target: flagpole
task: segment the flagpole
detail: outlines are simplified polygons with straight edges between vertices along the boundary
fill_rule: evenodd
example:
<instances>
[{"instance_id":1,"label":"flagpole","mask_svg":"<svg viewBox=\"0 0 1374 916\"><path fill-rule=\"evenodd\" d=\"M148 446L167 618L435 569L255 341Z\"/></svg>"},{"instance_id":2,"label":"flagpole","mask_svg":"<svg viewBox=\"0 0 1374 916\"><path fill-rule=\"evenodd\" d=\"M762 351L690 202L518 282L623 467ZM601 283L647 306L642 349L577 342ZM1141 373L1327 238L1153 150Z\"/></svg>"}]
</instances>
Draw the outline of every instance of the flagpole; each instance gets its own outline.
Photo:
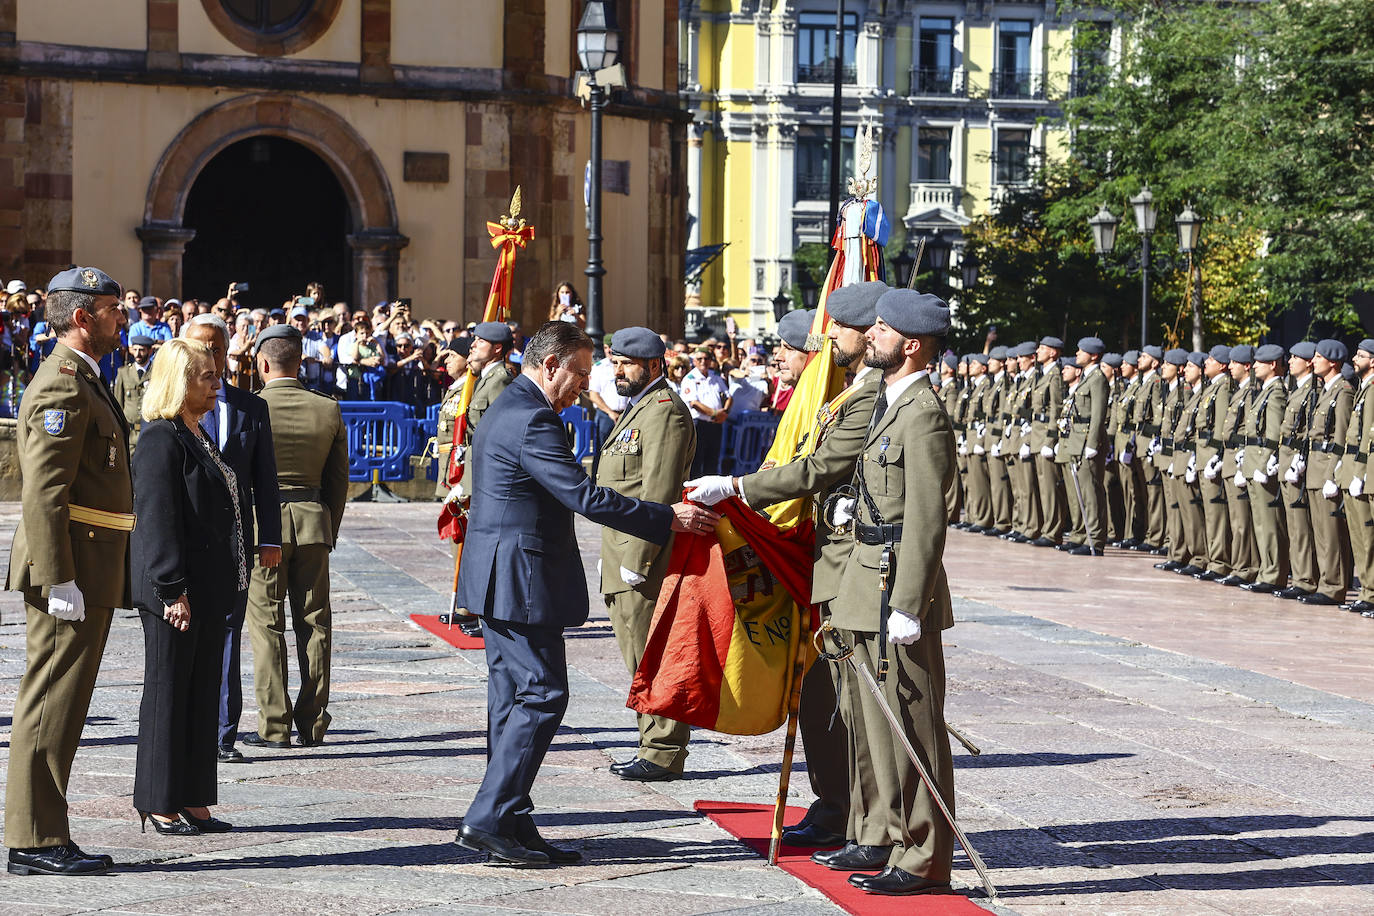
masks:
<instances>
[{"instance_id":1,"label":"flagpole","mask_svg":"<svg viewBox=\"0 0 1374 916\"><path fill-rule=\"evenodd\" d=\"M804 623L793 662L792 681L788 704L788 715L783 757L779 777L779 785L774 808L772 828L767 863L771 866L776 866L780 847L798 726L800 698L805 671L804 661L810 641L808 622L810 617L803 609L799 609L798 617Z\"/></svg>"}]
</instances>

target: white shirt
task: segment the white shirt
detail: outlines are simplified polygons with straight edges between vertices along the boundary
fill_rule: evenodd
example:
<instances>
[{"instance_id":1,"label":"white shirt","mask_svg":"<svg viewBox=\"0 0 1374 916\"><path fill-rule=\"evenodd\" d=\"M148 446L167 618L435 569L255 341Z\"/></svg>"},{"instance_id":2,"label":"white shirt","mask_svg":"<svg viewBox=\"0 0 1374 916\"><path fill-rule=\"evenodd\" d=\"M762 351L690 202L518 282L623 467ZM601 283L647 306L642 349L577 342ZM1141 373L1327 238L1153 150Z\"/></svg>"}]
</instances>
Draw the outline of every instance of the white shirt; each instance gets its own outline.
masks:
<instances>
[{"instance_id":1,"label":"white shirt","mask_svg":"<svg viewBox=\"0 0 1374 916\"><path fill-rule=\"evenodd\" d=\"M608 358L595 364L588 379L589 389L600 397L608 409L620 413L630 404L630 399L619 394L615 385L615 367L612 361Z\"/></svg>"},{"instance_id":2,"label":"white shirt","mask_svg":"<svg viewBox=\"0 0 1374 916\"><path fill-rule=\"evenodd\" d=\"M654 387L661 376L655 376L650 380L640 392L635 395L628 398L627 409L638 404L650 391ZM671 381L668 385L671 386Z\"/></svg>"},{"instance_id":3,"label":"white shirt","mask_svg":"<svg viewBox=\"0 0 1374 916\"><path fill-rule=\"evenodd\" d=\"M898 397L918 379L929 376L929 370L920 370L909 375L904 376L887 384L885 388L886 399L889 407L894 404Z\"/></svg>"},{"instance_id":4,"label":"white shirt","mask_svg":"<svg viewBox=\"0 0 1374 916\"><path fill-rule=\"evenodd\" d=\"M82 351L74 348L70 348L85 361L96 374L99 379L101 372L98 362L89 355Z\"/></svg>"},{"instance_id":5,"label":"white shirt","mask_svg":"<svg viewBox=\"0 0 1374 916\"><path fill-rule=\"evenodd\" d=\"M681 387L681 397L688 404L693 420L709 420L709 416L692 407L692 401L698 402L712 409L721 409L728 395L727 386L718 373L710 369L704 375L694 368L684 377Z\"/></svg>"},{"instance_id":6,"label":"white shirt","mask_svg":"<svg viewBox=\"0 0 1374 916\"><path fill-rule=\"evenodd\" d=\"M739 413L760 410L767 395L767 383L766 378L755 378L747 375L740 378L731 378L728 384L728 394L731 399L731 404L728 416L733 417Z\"/></svg>"}]
</instances>

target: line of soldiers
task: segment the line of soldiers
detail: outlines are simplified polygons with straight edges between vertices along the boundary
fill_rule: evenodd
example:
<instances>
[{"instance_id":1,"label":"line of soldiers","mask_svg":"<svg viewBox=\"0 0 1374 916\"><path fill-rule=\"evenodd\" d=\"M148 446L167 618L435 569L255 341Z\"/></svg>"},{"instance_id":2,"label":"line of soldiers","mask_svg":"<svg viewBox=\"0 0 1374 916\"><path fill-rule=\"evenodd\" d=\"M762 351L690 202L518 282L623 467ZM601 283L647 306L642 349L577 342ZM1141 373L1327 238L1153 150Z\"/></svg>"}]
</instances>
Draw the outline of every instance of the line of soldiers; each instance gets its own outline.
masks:
<instances>
[{"instance_id":1,"label":"line of soldiers","mask_svg":"<svg viewBox=\"0 0 1374 916\"><path fill-rule=\"evenodd\" d=\"M1206 353L1148 346L1121 354L1108 353L1098 337L1082 338L1073 357L1058 337L942 361L940 396L956 427L961 494L951 505L950 523L954 528L1081 556L1100 556L1106 546L1159 555L1156 569L1310 604L1338 606L1374 620L1374 514L1366 488L1369 455L1374 448L1374 409L1365 410L1374 370L1374 339L1362 339L1353 357L1339 340L1304 341L1287 350L1275 344L1214 347Z\"/></svg>"}]
</instances>

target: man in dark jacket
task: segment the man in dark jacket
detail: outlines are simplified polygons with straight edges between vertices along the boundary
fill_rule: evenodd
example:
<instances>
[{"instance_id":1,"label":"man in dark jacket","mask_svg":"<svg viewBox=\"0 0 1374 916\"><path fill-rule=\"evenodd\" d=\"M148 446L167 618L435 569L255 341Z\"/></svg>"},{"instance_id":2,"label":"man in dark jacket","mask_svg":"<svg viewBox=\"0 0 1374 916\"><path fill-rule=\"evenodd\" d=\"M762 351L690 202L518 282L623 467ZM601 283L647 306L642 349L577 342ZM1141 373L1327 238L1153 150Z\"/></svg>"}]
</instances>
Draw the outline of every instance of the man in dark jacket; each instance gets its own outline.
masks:
<instances>
[{"instance_id":1,"label":"man in dark jacket","mask_svg":"<svg viewBox=\"0 0 1374 916\"><path fill-rule=\"evenodd\" d=\"M456 842L507 864L540 865L578 861L580 854L551 846L540 837L533 820L530 788L567 707L568 688L563 628L579 626L588 619L588 597L573 525L573 513L659 545L674 531L709 532L719 517L710 510L682 503L671 506L628 498L593 484L572 455L559 413L587 389L592 361L592 340L572 324L556 321L545 324L527 344L520 374L488 410L473 442L475 479L463 561L457 584L458 604L483 617L488 668L488 765L481 785L467 812Z\"/></svg>"}]
</instances>

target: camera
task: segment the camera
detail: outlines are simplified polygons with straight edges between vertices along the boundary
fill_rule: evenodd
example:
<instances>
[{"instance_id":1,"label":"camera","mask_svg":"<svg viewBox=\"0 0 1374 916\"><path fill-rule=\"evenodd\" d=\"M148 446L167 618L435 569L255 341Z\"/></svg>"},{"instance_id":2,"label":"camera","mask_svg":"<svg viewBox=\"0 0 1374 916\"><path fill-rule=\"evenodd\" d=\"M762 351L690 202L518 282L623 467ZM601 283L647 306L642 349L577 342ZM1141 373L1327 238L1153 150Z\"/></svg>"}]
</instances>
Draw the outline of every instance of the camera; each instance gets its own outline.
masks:
<instances>
[{"instance_id":1,"label":"camera","mask_svg":"<svg viewBox=\"0 0 1374 916\"><path fill-rule=\"evenodd\" d=\"M397 302L398 309L403 309L408 311L410 309L412 301L410 298L399 298Z\"/></svg>"},{"instance_id":2,"label":"camera","mask_svg":"<svg viewBox=\"0 0 1374 916\"><path fill-rule=\"evenodd\" d=\"M315 305L316 299L310 296L301 296L303 297L298 297L297 302L298 305L307 307Z\"/></svg>"},{"instance_id":3,"label":"camera","mask_svg":"<svg viewBox=\"0 0 1374 916\"><path fill-rule=\"evenodd\" d=\"M238 282L233 284L231 290L236 293L248 292L250 288L249 283L245 282Z\"/></svg>"}]
</instances>

